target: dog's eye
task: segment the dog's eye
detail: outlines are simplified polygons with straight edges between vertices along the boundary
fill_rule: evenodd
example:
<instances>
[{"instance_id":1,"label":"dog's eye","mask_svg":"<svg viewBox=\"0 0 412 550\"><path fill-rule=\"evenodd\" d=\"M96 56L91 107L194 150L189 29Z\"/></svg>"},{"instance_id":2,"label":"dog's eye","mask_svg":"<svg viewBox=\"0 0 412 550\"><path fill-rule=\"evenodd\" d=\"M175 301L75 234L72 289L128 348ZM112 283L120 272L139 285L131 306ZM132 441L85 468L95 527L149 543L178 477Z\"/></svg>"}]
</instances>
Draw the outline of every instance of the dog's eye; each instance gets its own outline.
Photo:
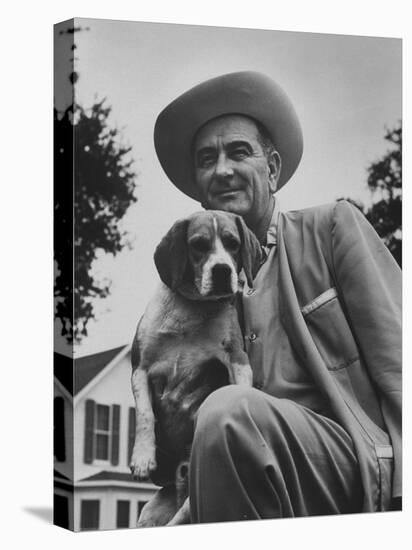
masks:
<instances>
[{"instance_id":1,"label":"dog's eye","mask_svg":"<svg viewBox=\"0 0 412 550\"><path fill-rule=\"evenodd\" d=\"M223 243L226 249L235 252L239 249L240 245L239 241L233 237L229 235L222 237L222 239Z\"/></svg>"},{"instance_id":2,"label":"dog's eye","mask_svg":"<svg viewBox=\"0 0 412 550\"><path fill-rule=\"evenodd\" d=\"M189 243L191 248L195 251L199 253L204 253L209 251L210 249L210 244L208 240L203 238L194 238Z\"/></svg>"}]
</instances>

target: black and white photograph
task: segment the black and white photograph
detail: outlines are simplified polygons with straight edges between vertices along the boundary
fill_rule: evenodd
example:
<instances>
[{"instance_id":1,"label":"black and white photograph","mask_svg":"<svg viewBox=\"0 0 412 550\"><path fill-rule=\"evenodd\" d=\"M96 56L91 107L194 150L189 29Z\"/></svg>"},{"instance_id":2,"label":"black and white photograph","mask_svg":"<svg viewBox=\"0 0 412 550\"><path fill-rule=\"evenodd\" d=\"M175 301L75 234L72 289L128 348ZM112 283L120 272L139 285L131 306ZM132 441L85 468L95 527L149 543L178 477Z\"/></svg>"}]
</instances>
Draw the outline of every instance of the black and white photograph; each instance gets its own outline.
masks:
<instances>
[{"instance_id":1,"label":"black and white photograph","mask_svg":"<svg viewBox=\"0 0 412 550\"><path fill-rule=\"evenodd\" d=\"M2 243L2 320L4 380L2 387L2 544L8 548L121 548L190 549L274 547L290 550L405 548L409 535L410 455L409 318L408 174L410 29L407 6L403 1L271 2L110 1L30 2L19 0L3 8L2 54L3 158Z\"/></svg>"},{"instance_id":2,"label":"black and white photograph","mask_svg":"<svg viewBox=\"0 0 412 550\"><path fill-rule=\"evenodd\" d=\"M54 174L55 180L55 469L54 476L55 524L77 531L396 511L402 510L402 332L401 275L402 253L402 43L400 39L76 18L55 26Z\"/></svg>"}]
</instances>

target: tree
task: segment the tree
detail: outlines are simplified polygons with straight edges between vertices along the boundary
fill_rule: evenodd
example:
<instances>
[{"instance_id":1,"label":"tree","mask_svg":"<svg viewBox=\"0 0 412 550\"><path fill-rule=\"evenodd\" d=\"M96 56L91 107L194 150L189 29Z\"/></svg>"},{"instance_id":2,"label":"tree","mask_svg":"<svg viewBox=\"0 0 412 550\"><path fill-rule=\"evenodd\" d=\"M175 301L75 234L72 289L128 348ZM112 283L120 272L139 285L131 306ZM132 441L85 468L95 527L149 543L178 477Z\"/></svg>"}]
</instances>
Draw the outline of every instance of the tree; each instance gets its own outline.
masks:
<instances>
[{"instance_id":1,"label":"tree","mask_svg":"<svg viewBox=\"0 0 412 550\"><path fill-rule=\"evenodd\" d=\"M370 165L367 169L368 174L367 183L372 195L372 205L368 208L359 202L349 198L346 199L359 209L373 226L400 266L402 265L402 128L400 123L395 128L386 131L384 138L392 145L383 157Z\"/></svg>"},{"instance_id":2,"label":"tree","mask_svg":"<svg viewBox=\"0 0 412 550\"><path fill-rule=\"evenodd\" d=\"M54 109L54 154L55 250L56 275L55 280L55 317L61 321L62 331L68 342L80 342L87 333L87 324L94 316L93 300L106 297L110 291L110 281L96 281L90 271L99 251L115 255L127 244L126 235L119 228L119 222L131 204L137 200L134 192L136 175L132 168L133 161L130 156L131 147L123 146L119 139L119 131L110 127L108 120L111 109L103 99L87 109L76 103L68 106L62 113ZM72 72L68 77L72 85L78 80L78 73Z\"/></svg>"},{"instance_id":3,"label":"tree","mask_svg":"<svg viewBox=\"0 0 412 550\"><path fill-rule=\"evenodd\" d=\"M370 208L366 210L365 215L389 249L400 266L402 265L402 128L401 124L385 133L385 138L392 146L381 159L369 166L367 183L374 196L379 195L378 200L374 202Z\"/></svg>"}]
</instances>

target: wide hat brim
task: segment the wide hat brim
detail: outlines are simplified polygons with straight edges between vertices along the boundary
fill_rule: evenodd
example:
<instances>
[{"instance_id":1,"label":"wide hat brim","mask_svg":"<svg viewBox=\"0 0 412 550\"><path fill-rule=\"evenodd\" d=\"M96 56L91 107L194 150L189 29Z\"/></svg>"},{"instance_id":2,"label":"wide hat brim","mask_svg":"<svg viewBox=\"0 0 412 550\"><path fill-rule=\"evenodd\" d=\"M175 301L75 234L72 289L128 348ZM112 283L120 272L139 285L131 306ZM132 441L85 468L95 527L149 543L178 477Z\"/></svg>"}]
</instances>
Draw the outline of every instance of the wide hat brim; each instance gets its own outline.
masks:
<instances>
[{"instance_id":1,"label":"wide hat brim","mask_svg":"<svg viewBox=\"0 0 412 550\"><path fill-rule=\"evenodd\" d=\"M219 116L230 114L241 114L252 118L264 125L273 139L274 144L282 159L282 167L278 187L282 187L291 177L299 164L303 151L303 139L301 127L295 110L290 100L281 87L266 75L256 72L247 71L227 74L204 82L187 91L167 106L159 115L156 121L154 132L154 142L157 155L164 171L175 186L188 196L200 202L201 198L194 182L192 144L197 131L207 122Z\"/></svg>"}]
</instances>

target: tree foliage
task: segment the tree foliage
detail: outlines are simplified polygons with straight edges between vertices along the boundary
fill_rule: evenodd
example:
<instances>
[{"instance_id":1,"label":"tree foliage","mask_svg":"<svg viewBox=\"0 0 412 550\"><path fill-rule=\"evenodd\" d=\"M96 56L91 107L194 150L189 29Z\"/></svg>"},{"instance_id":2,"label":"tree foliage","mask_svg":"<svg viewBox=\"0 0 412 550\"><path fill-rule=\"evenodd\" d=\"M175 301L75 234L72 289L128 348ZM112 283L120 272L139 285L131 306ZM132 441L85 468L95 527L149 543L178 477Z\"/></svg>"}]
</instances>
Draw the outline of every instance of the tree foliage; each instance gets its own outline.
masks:
<instances>
[{"instance_id":1,"label":"tree foliage","mask_svg":"<svg viewBox=\"0 0 412 550\"><path fill-rule=\"evenodd\" d=\"M96 280L91 273L92 264L99 251L116 255L127 243L125 234L119 229L119 222L131 204L137 200L134 193L136 175L132 168L133 162L130 157L130 147L126 147L119 142L119 131L110 127L108 121L110 109L102 100L87 110L77 104L71 106L62 114L54 111L55 145L55 241L55 259L57 266L57 275L55 279L55 291L56 301L55 316L62 322L62 334L70 341L79 342L87 333L87 322L94 317L93 299L106 297L110 290L110 282ZM74 260L71 251L71 242L74 247Z\"/></svg>"},{"instance_id":2,"label":"tree foliage","mask_svg":"<svg viewBox=\"0 0 412 550\"><path fill-rule=\"evenodd\" d=\"M400 266L402 262L402 129L401 124L385 133L385 138L390 144L390 148L382 158L369 166L367 183L374 197L378 196L378 200L374 202L370 208L366 210L365 215L389 249Z\"/></svg>"},{"instance_id":3,"label":"tree foliage","mask_svg":"<svg viewBox=\"0 0 412 550\"><path fill-rule=\"evenodd\" d=\"M350 198L345 198L362 212L374 228L392 254L400 267L402 263L402 128L400 123L395 128L386 131L384 138L390 143L390 147L382 158L371 164L367 169L367 184L372 194L372 203L370 207L366 207L361 203Z\"/></svg>"}]
</instances>

